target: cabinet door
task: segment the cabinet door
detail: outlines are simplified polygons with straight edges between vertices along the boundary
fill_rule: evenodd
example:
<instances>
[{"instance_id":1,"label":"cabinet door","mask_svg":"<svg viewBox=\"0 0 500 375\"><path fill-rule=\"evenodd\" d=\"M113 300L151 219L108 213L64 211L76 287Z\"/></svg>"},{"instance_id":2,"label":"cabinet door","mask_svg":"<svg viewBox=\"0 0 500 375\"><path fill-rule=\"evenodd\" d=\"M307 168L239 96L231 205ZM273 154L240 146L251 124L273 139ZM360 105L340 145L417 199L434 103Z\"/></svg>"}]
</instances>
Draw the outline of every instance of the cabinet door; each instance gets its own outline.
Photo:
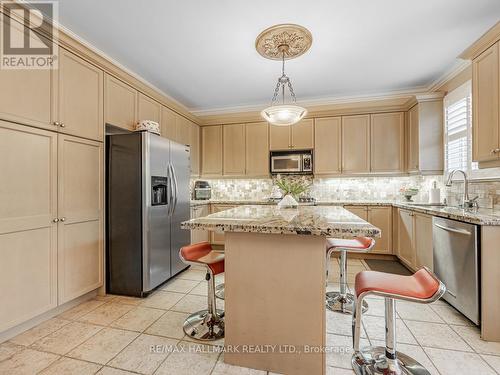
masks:
<instances>
[{"instance_id":1,"label":"cabinet door","mask_svg":"<svg viewBox=\"0 0 500 375\"><path fill-rule=\"evenodd\" d=\"M199 166L200 162L200 128L196 123L190 122L190 150L191 172L191 176L199 176L200 172Z\"/></svg>"},{"instance_id":2,"label":"cabinet door","mask_svg":"<svg viewBox=\"0 0 500 375\"><path fill-rule=\"evenodd\" d=\"M59 305L100 287L103 283L103 171L103 151L101 143L90 141L68 136L60 136L58 142L58 215L59 219L58 228L58 293Z\"/></svg>"},{"instance_id":3,"label":"cabinet door","mask_svg":"<svg viewBox=\"0 0 500 375\"><path fill-rule=\"evenodd\" d=\"M161 114L162 108L161 104L150 98L146 96L139 92L138 99L138 114L137 121L146 120L154 121L160 124L161 122Z\"/></svg>"},{"instance_id":4,"label":"cabinet door","mask_svg":"<svg viewBox=\"0 0 500 375\"><path fill-rule=\"evenodd\" d=\"M186 118L180 115L176 114L176 141L181 144L188 145L190 141L190 121L186 119Z\"/></svg>"},{"instance_id":5,"label":"cabinet door","mask_svg":"<svg viewBox=\"0 0 500 375\"><path fill-rule=\"evenodd\" d=\"M53 88L53 77L56 73L51 70L45 69L0 69L0 118L4 120L16 122L53 130L58 130L52 123L51 111L52 103L52 99L54 95ZM11 19L11 29L13 38L16 33L24 33L24 26ZM46 39L33 33L35 32L30 32L30 41L35 42L37 38ZM0 23L3 27L3 17L0 17Z\"/></svg>"},{"instance_id":6,"label":"cabinet door","mask_svg":"<svg viewBox=\"0 0 500 375\"><path fill-rule=\"evenodd\" d=\"M333 117L331 118L323 118L315 119L314 132L315 141L314 142L314 172L316 175L323 174L337 174L341 173L341 159L342 155L341 130L341 117Z\"/></svg>"},{"instance_id":7,"label":"cabinet door","mask_svg":"<svg viewBox=\"0 0 500 375\"><path fill-rule=\"evenodd\" d=\"M368 211L366 206L344 206L344 208L362 219L366 221L368 221Z\"/></svg>"},{"instance_id":8,"label":"cabinet door","mask_svg":"<svg viewBox=\"0 0 500 375\"><path fill-rule=\"evenodd\" d=\"M313 119L305 119L291 126L291 142L292 148L297 149L314 149L314 130Z\"/></svg>"},{"instance_id":9,"label":"cabinet door","mask_svg":"<svg viewBox=\"0 0 500 375\"><path fill-rule=\"evenodd\" d=\"M433 270L433 244L432 231L433 233L432 217L428 215L418 213L414 213L414 218L415 234L414 243L416 259L416 268L427 267L431 270Z\"/></svg>"},{"instance_id":10,"label":"cabinet door","mask_svg":"<svg viewBox=\"0 0 500 375\"><path fill-rule=\"evenodd\" d=\"M0 160L0 170L1 182L0 187L0 297L3 302L0 311L0 332L5 330L49 310L57 305L57 224L53 222L57 215L57 133L37 129L25 126L0 121L0 148L4 156Z\"/></svg>"},{"instance_id":11,"label":"cabinet door","mask_svg":"<svg viewBox=\"0 0 500 375\"><path fill-rule=\"evenodd\" d=\"M281 126L269 125L270 150L286 150L291 148L291 135L290 126Z\"/></svg>"},{"instance_id":12,"label":"cabinet door","mask_svg":"<svg viewBox=\"0 0 500 375\"><path fill-rule=\"evenodd\" d=\"M413 213L409 211L405 210L398 209L399 213L398 234L398 256L405 264L411 268L414 268L415 262L415 254L413 242L414 233L413 228Z\"/></svg>"},{"instance_id":13,"label":"cabinet door","mask_svg":"<svg viewBox=\"0 0 500 375\"><path fill-rule=\"evenodd\" d=\"M345 173L365 173L369 172L370 166L369 158L370 156L369 145L370 127L370 115L357 115L355 116L348 116L342 117L342 171Z\"/></svg>"},{"instance_id":14,"label":"cabinet door","mask_svg":"<svg viewBox=\"0 0 500 375\"><path fill-rule=\"evenodd\" d=\"M269 175L269 134L268 136L269 126L267 122L260 122L258 123L250 123L245 125L245 129L246 133L245 138L246 145L245 149L246 153L246 175L250 177L261 177Z\"/></svg>"},{"instance_id":15,"label":"cabinet door","mask_svg":"<svg viewBox=\"0 0 500 375\"><path fill-rule=\"evenodd\" d=\"M246 154L245 149L245 124L233 124L223 126L223 175L230 175L241 176L245 175L245 158Z\"/></svg>"},{"instance_id":16,"label":"cabinet door","mask_svg":"<svg viewBox=\"0 0 500 375\"><path fill-rule=\"evenodd\" d=\"M218 125L216 126L205 126L201 128L202 136L202 175L207 176L222 176L222 126Z\"/></svg>"},{"instance_id":17,"label":"cabinet door","mask_svg":"<svg viewBox=\"0 0 500 375\"><path fill-rule=\"evenodd\" d=\"M410 109L408 113L408 171L413 172L418 171L419 167L419 107L420 106L416 105Z\"/></svg>"},{"instance_id":18,"label":"cabinet door","mask_svg":"<svg viewBox=\"0 0 500 375\"><path fill-rule=\"evenodd\" d=\"M135 128L137 113L137 90L117 79L107 74L106 73L105 86L105 101L104 105L105 111L105 122L125 129L132 130Z\"/></svg>"},{"instance_id":19,"label":"cabinet door","mask_svg":"<svg viewBox=\"0 0 500 375\"><path fill-rule=\"evenodd\" d=\"M191 230L191 244L209 241L209 231L203 230ZM209 205L200 205L198 206L191 207L191 219L207 216L209 213Z\"/></svg>"},{"instance_id":20,"label":"cabinet door","mask_svg":"<svg viewBox=\"0 0 500 375\"><path fill-rule=\"evenodd\" d=\"M371 115L370 132L370 145L371 155L370 159L371 167L371 172L381 172L388 173L392 172L399 173L404 171L404 112L397 112L395 113L383 113Z\"/></svg>"},{"instance_id":21,"label":"cabinet door","mask_svg":"<svg viewBox=\"0 0 500 375\"><path fill-rule=\"evenodd\" d=\"M224 233L222 232L211 232L211 243L215 245L224 245ZM211 209L211 213L214 213L230 209L237 206L233 205L221 205L215 204L217 205L212 205Z\"/></svg>"},{"instance_id":22,"label":"cabinet door","mask_svg":"<svg viewBox=\"0 0 500 375\"><path fill-rule=\"evenodd\" d=\"M392 254L392 207L377 207L368 207L368 222L380 229L381 229L382 233L381 238L376 238L376 243L372 251L374 253L388 254Z\"/></svg>"},{"instance_id":23,"label":"cabinet door","mask_svg":"<svg viewBox=\"0 0 500 375\"><path fill-rule=\"evenodd\" d=\"M176 133L176 113L162 105L160 130L161 136L177 142Z\"/></svg>"},{"instance_id":24,"label":"cabinet door","mask_svg":"<svg viewBox=\"0 0 500 375\"><path fill-rule=\"evenodd\" d=\"M499 60L499 44L498 42L472 61L473 76L472 80L473 90L472 94L473 98L472 102L473 106L473 161L485 161L497 159L500 155L499 152L491 152L499 147Z\"/></svg>"},{"instance_id":25,"label":"cabinet door","mask_svg":"<svg viewBox=\"0 0 500 375\"><path fill-rule=\"evenodd\" d=\"M59 57L57 105L57 110L58 116L55 120L63 124L58 128L62 132L68 134L96 140L103 140L104 127L103 114L103 72L98 68L75 55L61 48L59 51Z\"/></svg>"}]
</instances>

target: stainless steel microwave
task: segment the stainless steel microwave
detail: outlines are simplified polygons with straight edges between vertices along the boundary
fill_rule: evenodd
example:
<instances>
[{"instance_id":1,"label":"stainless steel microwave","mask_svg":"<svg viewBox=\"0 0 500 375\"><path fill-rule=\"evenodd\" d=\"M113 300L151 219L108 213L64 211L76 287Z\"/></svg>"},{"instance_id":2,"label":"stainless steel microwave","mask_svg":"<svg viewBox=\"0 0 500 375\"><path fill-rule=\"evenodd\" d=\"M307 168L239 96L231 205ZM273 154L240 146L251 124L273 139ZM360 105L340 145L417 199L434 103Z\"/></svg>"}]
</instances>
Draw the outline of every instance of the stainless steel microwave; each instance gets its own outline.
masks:
<instances>
[{"instance_id":1,"label":"stainless steel microwave","mask_svg":"<svg viewBox=\"0 0 500 375\"><path fill-rule=\"evenodd\" d=\"M287 151L271 152L270 157L270 174L313 174L313 164L312 151L308 150L303 151Z\"/></svg>"}]
</instances>

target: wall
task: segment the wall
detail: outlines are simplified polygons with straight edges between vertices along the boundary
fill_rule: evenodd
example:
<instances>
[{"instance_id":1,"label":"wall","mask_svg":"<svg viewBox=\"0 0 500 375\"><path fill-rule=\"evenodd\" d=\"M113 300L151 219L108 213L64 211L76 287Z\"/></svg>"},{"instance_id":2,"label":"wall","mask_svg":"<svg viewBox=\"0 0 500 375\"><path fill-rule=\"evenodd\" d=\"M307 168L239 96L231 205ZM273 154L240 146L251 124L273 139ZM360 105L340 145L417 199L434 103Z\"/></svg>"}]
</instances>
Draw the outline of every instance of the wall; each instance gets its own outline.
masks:
<instances>
[{"instance_id":1,"label":"wall","mask_svg":"<svg viewBox=\"0 0 500 375\"><path fill-rule=\"evenodd\" d=\"M457 181L449 188L444 186L444 179L442 175L436 176L375 177L341 178L319 178L314 180L309 194L320 201L331 200L345 201L358 200L402 200L399 189L404 186L410 186L419 188L420 192L413 200L418 201L428 201L428 191L435 180L441 190L441 198L447 198L449 205L454 205L461 201L463 183ZM212 187L212 199L217 200L260 200L267 199L271 192L273 184L272 179L207 179ZM495 181L470 181L469 194L471 198L479 195L479 205L483 208L495 208L500 209L500 180Z\"/></svg>"}]
</instances>

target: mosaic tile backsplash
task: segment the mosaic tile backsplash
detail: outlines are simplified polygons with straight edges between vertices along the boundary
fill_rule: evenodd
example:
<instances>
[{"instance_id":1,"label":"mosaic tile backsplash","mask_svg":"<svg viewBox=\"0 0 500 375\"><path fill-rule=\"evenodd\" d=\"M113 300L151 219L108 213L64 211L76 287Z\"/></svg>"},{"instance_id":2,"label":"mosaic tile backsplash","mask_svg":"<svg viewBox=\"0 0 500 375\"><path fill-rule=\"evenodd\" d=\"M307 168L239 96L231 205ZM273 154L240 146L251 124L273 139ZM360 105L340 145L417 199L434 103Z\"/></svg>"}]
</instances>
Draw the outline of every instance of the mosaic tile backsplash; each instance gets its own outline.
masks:
<instances>
[{"instance_id":1,"label":"mosaic tile backsplash","mask_svg":"<svg viewBox=\"0 0 500 375\"><path fill-rule=\"evenodd\" d=\"M437 185L441 190L441 200L446 198L449 205L457 205L462 199L462 183L457 181L450 187L445 187L443 175L436 176L373 177L343 178L309 178L312 185L308 194L320 201L335 200L341 201L376 200L401 200L400 187L417 187L420 193L412 199L416 201L428 202L429 197L429 190L432 186L433 181L437 181ZM264 200L270 196L273 185L273 179L207 179L212 187L212 200ZM469 192L470 198L477 196L480 207L500 209L500 180L498 181L470 181L469 186Z\"/></svg>"}]
</instances>

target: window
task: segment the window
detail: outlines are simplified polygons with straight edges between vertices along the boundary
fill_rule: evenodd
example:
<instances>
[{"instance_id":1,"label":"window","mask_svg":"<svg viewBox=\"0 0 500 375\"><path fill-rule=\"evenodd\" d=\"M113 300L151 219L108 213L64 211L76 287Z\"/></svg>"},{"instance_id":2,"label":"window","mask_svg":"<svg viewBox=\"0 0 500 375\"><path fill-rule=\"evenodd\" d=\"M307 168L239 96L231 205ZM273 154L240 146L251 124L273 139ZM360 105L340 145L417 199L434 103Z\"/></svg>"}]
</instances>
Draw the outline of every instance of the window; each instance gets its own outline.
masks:
<instances>
[{"instance_id":1,"label":"window","mask_svg":"<svg viewBox=\"0 0 500 375\"><path fill-rule=\"evenodd\" d=\"M477 169L477 163L472 162L471 142L472 134L472 114L472 101L471 86L470 81L449 93L444 99L445 133L445 171L449 172L455 169L460 169L470 174L472 171Z\"/></svg>"},{"instance_id":2,"label":"window","mask_svg":"<svg viewBox=\"0 0 500 375\"><path fill-rule=\"evenodd\" d=\"M500 168L492 168L478 169L478 163L472 161L472 105L471 80L461 86L453 90L446 95L444 99L445 155L445 175L455 169L464 170L471 179L498 179L500 176ZM458 180L462 177L457 176Z\"/></svg>"}]
</instances>

